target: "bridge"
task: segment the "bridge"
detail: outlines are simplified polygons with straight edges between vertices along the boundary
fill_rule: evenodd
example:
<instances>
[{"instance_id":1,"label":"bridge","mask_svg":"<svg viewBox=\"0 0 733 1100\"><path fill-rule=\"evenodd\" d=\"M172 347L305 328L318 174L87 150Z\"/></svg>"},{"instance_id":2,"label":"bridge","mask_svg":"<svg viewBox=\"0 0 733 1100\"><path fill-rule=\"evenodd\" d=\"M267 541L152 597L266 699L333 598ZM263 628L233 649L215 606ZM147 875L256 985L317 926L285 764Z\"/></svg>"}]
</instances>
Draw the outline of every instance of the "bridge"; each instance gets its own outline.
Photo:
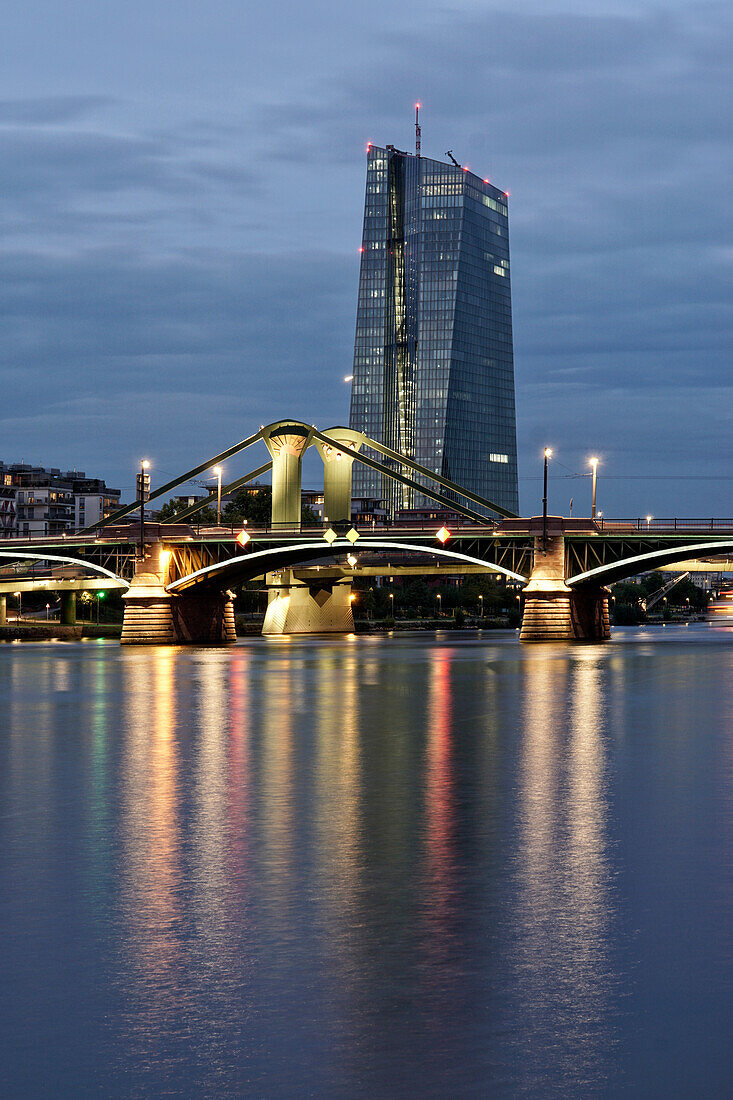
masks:
<instances>
[{"instance_id":1,"label":"bridge","mask_svg":"<svg viewBox=\"0 0 733 1100\"><path fill-rule=\"evenodd\" d=\"M7 594L25 586L61 592L63 622L73 622L75 592L82 588L124 588L123 644L221 644L235 641L233 587L262 576L269 590L263 634L351 631L354 627L351 603L353 577L407 573L436 574L484 572L502 576L522 589L521 642L603 640L610 637L608 585L625 577L699 558L708 559L733 552L733 521L695 520L665 522L581 519L550 516L522 518L361 434L340 426L323 432L298 420L282 420L266 427L155 490L148 500L164 496L199 474L262 442L270 458L221 489L229 494L269 470L272 475L272 515L267 528L238 531L194 525L195 513L216 500L217 490L177 514L175 523L140 522L140 501L119 510L93 527L68 537L5 540L0 545L0 624L5 621ZM355 460L402 485L408 499L418 493L462 518L447 531L438 512L431 528L402 523L353 527L351 517L351 475ZM324 467L324 525L304 528L301 523L301 472L303 455L310 446L316 446Z\"/></svg>"}]
</instances>

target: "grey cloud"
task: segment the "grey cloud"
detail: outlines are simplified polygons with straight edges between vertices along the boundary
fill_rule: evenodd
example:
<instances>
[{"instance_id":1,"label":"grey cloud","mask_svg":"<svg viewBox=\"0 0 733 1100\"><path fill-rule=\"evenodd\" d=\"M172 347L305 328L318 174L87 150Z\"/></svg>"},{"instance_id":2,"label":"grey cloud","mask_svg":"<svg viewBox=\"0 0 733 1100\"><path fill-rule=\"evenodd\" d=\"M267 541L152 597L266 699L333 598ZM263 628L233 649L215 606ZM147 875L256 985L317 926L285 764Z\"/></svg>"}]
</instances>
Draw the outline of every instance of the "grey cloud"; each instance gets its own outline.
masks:
<instances>
[{"instance_id":1,"label":"grey cloud","mask_svg":"<svg viewBox=\"0 0 733 1100\"><path fill-rule=\"evenodd\" d=\"M76 121L110 105L114 102L111 97L103 96L85 95L67 96L69 95L19 99L0 99L0 125L27 125L46 126Z\"/></svg>"},{"instance_id":2,"label":"grey cloud","mask_svg":"<svg viewBox=\"0 0 733 1100\"><path fill-rule=\"evenodd\" d=\"M76 464L104 466L117 481L126 477L120 447L133 454L155 450L173 471L188 464L193 454L207 455L245 434L253 425L291 414L322 423L343 420L343 363L350 358L353 336L352 305L356 288L356 262L331 255L240 255L204 250L153 263L135 253L100 250L68 260L17 254L0 258L0 279L7 288L0 313L6 338L3 349L3 446L14 450L33 439L37 450L53 425L66 450L66 434L81 451ZM39 406L35 398L41 388L45 399Z\"/></svg>"}]
</instances>

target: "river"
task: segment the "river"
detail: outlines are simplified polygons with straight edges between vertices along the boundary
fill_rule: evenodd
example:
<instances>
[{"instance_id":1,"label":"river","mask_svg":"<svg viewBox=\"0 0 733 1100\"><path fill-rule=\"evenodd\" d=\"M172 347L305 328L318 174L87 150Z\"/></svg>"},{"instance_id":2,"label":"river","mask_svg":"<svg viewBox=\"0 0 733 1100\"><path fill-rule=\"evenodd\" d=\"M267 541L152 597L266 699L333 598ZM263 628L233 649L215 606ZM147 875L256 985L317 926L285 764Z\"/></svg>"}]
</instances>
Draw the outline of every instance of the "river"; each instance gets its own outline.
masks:
<instances>
[{"instance_id":1,"label":"river","mask_svg":"<svg viewBox=\"0 0 733 1100\"><path fill-rule=\"evenodd\" d=\"M231 649L123 648L110 642L0 644L0 990L0 1071L3 1097L474 1096L721 1096L733 1088L733 630L703 625L616 630L611 644L519 646L515 632L247 639Z\"/></svg>"}]
</instances>

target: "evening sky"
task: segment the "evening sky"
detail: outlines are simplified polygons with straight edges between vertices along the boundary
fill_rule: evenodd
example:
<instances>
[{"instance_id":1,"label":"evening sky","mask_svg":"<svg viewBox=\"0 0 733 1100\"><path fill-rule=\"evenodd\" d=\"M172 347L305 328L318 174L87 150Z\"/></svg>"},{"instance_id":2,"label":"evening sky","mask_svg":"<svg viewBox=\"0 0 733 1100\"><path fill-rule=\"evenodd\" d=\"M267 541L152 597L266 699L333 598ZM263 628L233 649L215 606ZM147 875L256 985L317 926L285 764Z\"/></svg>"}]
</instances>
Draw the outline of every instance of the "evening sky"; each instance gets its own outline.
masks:
<instances>
[{"instance_id":1,"label":"evening sky","mask_svg":"<svg viewBox=\"0 0 733 1100\"><path fill-rule=\"evenodd\" d=\"M412 148L413 102L423 102L423 154L443 159L446 150L509 192L522 509L539 508L539 455L546 442L555 448L551 510L588 512L589 482L568 476L586 470L590 454L602 456L599 506L618 515L733 515L731 243L731 77L733 13L729 3L542 0L492 4L462 0L352 3L137 0L28 0L4 7L0 73L2 392L0 458L85 469L132 494L135 463L145 453L159 482L274 419L290 415L324 426L347 422L356 297L367 141Z\"/></svg>"}]
</instances>

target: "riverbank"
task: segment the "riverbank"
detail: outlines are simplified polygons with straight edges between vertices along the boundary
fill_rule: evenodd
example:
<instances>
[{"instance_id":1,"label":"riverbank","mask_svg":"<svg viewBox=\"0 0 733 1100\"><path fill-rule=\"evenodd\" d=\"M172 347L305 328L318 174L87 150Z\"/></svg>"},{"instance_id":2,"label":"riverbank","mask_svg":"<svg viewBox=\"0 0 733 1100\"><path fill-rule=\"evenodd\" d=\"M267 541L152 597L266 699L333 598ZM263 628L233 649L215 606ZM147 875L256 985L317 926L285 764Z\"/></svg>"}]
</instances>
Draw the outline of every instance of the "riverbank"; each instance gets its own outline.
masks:
<instances>
[{"instance_id":1,"label":"riverbank","mask_svg":"<svg viewBox=\"0 0 733 1100\"><path fill-rule=\"evenodd\" d=\"M73 625L67 625L49 621L34 622L30 621L23 621L19 623L8 623L0 627L0 641L46 641L50 640L69 641L78 641L84 638L120 638L122 628L121 624L78 623Z\"/></svg>"}]
</instances>

